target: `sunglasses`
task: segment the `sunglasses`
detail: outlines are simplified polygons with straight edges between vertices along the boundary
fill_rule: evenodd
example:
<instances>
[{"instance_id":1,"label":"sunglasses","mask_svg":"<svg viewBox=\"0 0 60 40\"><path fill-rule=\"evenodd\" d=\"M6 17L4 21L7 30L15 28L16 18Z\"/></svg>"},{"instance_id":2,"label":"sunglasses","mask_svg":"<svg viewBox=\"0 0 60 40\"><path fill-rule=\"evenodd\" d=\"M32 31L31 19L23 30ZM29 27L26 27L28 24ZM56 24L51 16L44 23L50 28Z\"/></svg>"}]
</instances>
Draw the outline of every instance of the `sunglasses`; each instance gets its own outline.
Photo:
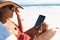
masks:
<instances>
[{"instance_id":1,"label":"sunglasses","mask_svg":"<svg viewBox=\"0 0 60 40\"><path fill-rule=\"evenodd\" d=\"M14 11L14 9L13 5L10 5L9 8L10 10Z\"/></svg>"}]
</instances>

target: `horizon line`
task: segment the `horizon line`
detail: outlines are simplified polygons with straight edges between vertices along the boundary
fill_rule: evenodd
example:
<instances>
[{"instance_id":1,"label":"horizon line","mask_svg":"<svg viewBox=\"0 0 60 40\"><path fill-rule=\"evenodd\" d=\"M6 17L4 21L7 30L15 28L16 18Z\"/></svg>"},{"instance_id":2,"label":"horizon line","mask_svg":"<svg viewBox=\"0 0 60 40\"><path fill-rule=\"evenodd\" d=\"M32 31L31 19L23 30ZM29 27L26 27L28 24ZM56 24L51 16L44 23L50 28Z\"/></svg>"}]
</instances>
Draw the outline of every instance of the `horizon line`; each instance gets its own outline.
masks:
<instances>
[{"instance_id":1,"label":"horizon line","mask_svg":"<svg viewBox=\"0 0 60 40\"><path fill-rule=\"evenodd\" d=\"M25 5L20 5L23 6L60 6L60 4L23 4Z\"/></svg>"}]
</instances>

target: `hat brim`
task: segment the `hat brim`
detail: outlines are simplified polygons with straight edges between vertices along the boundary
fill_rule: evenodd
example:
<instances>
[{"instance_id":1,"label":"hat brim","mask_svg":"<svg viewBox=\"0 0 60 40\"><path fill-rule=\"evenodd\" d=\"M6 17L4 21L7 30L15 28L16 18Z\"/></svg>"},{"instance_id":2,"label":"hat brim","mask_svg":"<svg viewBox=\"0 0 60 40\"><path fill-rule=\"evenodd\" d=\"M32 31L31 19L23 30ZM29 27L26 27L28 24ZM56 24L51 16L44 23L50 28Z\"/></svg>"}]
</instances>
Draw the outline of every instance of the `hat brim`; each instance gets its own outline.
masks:
<instances>
[{"instance_id":1,"label":"hat brim","mask_svg":"<svg viewBox=\"0 0 60 40\"><path fill-rule=\"evenodd\" d=\"M16 8L20 8L25 9L23 7L15 3L10 1L5 1L7 2L3 2L0 4L0 8L1 8L8 5L12 5Z\"/></svg>"}]
</instances>

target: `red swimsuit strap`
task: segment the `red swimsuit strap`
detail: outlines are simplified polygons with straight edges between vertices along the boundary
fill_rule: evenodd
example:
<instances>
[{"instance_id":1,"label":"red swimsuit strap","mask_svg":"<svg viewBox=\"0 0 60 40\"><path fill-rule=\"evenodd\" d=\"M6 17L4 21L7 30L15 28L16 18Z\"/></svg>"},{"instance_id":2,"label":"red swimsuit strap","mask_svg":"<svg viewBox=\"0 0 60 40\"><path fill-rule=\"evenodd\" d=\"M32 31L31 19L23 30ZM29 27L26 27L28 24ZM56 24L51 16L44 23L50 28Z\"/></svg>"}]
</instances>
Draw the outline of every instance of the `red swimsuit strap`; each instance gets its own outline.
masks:
<instances>
[{"instance_id":1,"label":"red swimsuit strap","mask_svg":"<svg viewBox=\"0 0 60 40\"><path fill-rule=\"evenodd\" d=\"M18 38L19 38L21 33L20 30L16 36Z\"/></svg>"}]
</instances>

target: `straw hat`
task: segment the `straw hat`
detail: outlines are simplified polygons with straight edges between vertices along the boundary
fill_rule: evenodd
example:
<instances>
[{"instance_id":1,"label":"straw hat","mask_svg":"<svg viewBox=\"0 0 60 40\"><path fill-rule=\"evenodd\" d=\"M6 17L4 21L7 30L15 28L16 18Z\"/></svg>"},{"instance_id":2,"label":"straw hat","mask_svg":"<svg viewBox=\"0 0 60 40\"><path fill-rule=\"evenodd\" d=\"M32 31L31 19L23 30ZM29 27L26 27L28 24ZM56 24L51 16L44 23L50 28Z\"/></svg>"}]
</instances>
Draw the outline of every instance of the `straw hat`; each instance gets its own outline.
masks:
<instances>
[{"instance_id":1,"label":"straw hat","mask_svg":"<svg viewBox=\"0 0 60 40\"><path fill-rule=\"evenodd\" d=\"M1 8L8 5L12 5L16 8L22 8L23 10L23 7L11 1L4 0L0 0L0 8Z\"/></svg>"}]
</instances>

